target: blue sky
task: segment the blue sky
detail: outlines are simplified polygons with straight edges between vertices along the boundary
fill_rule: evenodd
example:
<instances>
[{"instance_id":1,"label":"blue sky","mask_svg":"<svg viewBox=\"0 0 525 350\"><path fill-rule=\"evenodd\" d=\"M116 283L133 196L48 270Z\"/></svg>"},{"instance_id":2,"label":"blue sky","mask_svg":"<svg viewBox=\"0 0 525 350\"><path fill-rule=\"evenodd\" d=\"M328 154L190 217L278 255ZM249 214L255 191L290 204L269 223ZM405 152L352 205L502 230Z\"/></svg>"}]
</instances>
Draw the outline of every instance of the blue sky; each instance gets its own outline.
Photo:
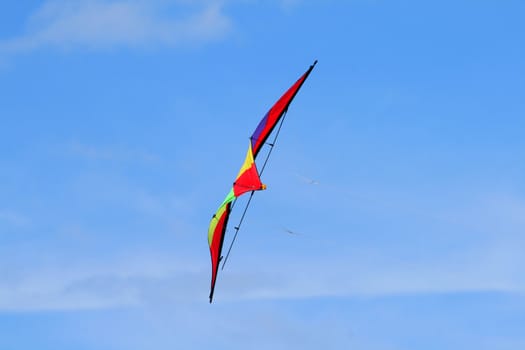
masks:
<instances>
[{"instance_id":1,"label":"blue sky","mask_svg":"<svg viewBox=\"0 0 525 350\"><path fill-rule=\"evenodd\" d=\"M272 349L525 349L525 256L525 120L525 45L522 1L246 0L45 0L1 2L0 11L0 349ZM256 195L225 270L219 275L214 304L208 305L210 267L207 237L208 220L226 194L243 160L249 136L266 110L318 58L319 63L293 103L263 178L269 189Z\"/></svg>"}]
</instances>

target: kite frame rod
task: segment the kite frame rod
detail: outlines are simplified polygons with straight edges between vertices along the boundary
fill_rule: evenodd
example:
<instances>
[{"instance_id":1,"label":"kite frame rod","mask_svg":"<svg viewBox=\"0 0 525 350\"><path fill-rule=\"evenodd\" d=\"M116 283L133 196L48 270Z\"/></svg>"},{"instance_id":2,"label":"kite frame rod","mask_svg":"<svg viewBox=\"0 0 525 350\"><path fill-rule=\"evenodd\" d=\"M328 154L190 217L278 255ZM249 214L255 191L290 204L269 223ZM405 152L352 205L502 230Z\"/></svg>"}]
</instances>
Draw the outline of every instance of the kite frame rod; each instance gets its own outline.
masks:
<instances>
[{"instance_id":1,"label":"kite frame rod","mask_svg":"<svg viewBox=\"0 0 525 350\"><path fill-rule=\"evenodd\" d=\"M239 223L235 228L235 233L224 260L221 270L223 270L225 266L229 256L232 248L234 244L242 223L255 191L252 191L249 198L239 222ZM270 148L259 174L261 176L266 166L276 142L285 119L287 112L288 106L284 111L280 121L279 126L276 132L273 142L269 144Z\"/></svg>"},{"instance_id":2,"label":"kite frame rod","mask_svg":"<svg viewBox=\"0 0 525 350\"><path fill-rule=\"evenodd\" d=\"M230 252L236 239L238 233L241 225L243 221L248 208L255 191L252 191L250 195L249 199L245 207L242 215L238 225L235 228L235 233L224 260L221 270L223 270L230 254Z\"/></svg>"}]
</instances>

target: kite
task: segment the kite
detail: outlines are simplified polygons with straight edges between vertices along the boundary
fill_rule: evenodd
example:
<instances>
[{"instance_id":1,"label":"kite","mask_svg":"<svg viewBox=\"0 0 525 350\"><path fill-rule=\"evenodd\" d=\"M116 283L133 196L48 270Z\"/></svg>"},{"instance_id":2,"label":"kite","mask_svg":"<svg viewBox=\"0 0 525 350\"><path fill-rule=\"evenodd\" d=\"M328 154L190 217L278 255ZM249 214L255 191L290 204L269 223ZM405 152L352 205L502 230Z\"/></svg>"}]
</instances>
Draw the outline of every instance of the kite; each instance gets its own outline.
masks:
<instances>
[{"instance_id":1,"label":"kite","mask_svg":"<svg viewBox=\"0 0 525 350\"><path fill-rule=\"evenodd\" d=\"M210 304L212 301L220 262L223 258L222 251L228 221L235 202L240 196L249 192L250 196L247 203L239 223L235 228L236 231L231 244L230 249L234 242L243 219L255 191L265 190L267 186L263 184L260 177L265 167L281 128L286 113L290 104L301 87L313 69L317 62L316 60L309 68L280 98L270 109L260 122L251 136L246 157L242 166L233 184L231 189L211 220L208 231L208 242L210 251L212 266L211 286L209 298ZM268 145L270 148L260 171L258 169L255 161L264 145ZM273 142L269 143L267 141L270 136L277 126ZM223 268L230 251L229 249L223 264Z\"/></svg>"}]
</instances>

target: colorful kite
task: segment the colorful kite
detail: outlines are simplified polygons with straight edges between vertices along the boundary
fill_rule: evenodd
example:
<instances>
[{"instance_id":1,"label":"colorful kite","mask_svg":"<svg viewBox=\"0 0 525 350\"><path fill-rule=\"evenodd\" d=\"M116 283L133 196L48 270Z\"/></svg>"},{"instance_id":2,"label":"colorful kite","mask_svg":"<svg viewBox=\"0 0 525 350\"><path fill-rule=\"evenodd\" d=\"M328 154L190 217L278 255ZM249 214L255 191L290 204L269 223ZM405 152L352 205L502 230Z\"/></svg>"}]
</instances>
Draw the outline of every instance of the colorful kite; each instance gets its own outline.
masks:
<instances>
[{"instance_id":1,"label":"colorful kite","mask_svg":"<svg viewBox=\"0 0 525 350\"><path fill-rule=\"evenodd\" d=\"M260 177L272 150L279 133L284 117L291 102L313 69L317 62L316 60L309 68L281 97L266 114L257 127L251 137L246 157L237 177L233 184L232 188L212 218L208 232L208 241L211 255L212 267L211 288L209 297L210 303L212 302L215 285L220 262L224 258L221 254L226 230L231 210L236 199L243 194L250 192L250 196L240 220L240 222L235 228L236 231L231 244L230 249L234 242L243 219L252 197L255 191L267 189L261 181ZM265 144L269 145L270 149L264 162L261 171L259 172L256 165L255 160L260 151ZM273 142L268 144L267 140L279 122L279 124ZM225 263L230 251L227 252Z\"/></svg>"}]
</instances>

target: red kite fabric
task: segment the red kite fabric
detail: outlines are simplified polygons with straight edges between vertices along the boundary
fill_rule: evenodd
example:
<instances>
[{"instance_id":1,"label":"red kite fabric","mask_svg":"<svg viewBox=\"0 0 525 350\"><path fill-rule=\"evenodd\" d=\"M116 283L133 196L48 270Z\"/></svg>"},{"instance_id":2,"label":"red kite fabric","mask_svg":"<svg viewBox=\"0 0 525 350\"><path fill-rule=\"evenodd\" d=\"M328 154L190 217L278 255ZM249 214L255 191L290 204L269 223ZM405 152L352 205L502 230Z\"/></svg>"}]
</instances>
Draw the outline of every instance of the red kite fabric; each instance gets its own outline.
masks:
<instances>
[{"instance_id":1,"label":"red kite fabric","mask_svg":"<svg viewBox=\"0 0 525 350\"><path fill-rule=\"evenodd\" d=\"M219 265L223 257L221 255L227 226L232 207L232 203L240 196L246 193L266 189L266 185L262 184L255 160L261 149L279 121L286 112L291 102L314 67L317 62L316 60L309 68L281 97L267 113L258 125L255 131L251 136L248 151L245 160L231 189L223 202L217 211L213 216L208 229L208 242L210 251L212 266L212 273L209 299L212 303ZM234 229L239 230L240 224Z\"/></svg>"},{"instance_id":2,"label":"red kite fabric","mask_svg":"<svg viewBox=\"0 0 525 350\"><path fill-rule=\"evenodd\" d=\"M252 146L254 157L256 158L259 152L281 118L287 110L288 107L317 62L316 60L313 65L292 85L270 109L263 118L258 125L251 137Z\"/></svg>"},{"instance_id":3,"label":"red kite fabric","mask_svg":"<svg viewBox=\"0 0 525 350\"><path fill-rule=\"evenodd\" d=\"M243 194L250 191L265 189L267 187L262 184L257 169L252 151L251 142L248 150L245 161L233 185L234 196L238 197Z\"/></svg>"},{"instance_id":4,"label":"red kite fabric","mask_svg":"<svg viewBox=\"0 0 525 350\"><path fill-rule=\"evenodd\" d=\"M231 200L221 205L221 206L213 217L210 224L208 237L212 264L212 273L210 297L210 302L211 304L218 270L220 261L222 258L221 253L224 239L224 235L230 214Z\"/></svg>"}]
</instances>

